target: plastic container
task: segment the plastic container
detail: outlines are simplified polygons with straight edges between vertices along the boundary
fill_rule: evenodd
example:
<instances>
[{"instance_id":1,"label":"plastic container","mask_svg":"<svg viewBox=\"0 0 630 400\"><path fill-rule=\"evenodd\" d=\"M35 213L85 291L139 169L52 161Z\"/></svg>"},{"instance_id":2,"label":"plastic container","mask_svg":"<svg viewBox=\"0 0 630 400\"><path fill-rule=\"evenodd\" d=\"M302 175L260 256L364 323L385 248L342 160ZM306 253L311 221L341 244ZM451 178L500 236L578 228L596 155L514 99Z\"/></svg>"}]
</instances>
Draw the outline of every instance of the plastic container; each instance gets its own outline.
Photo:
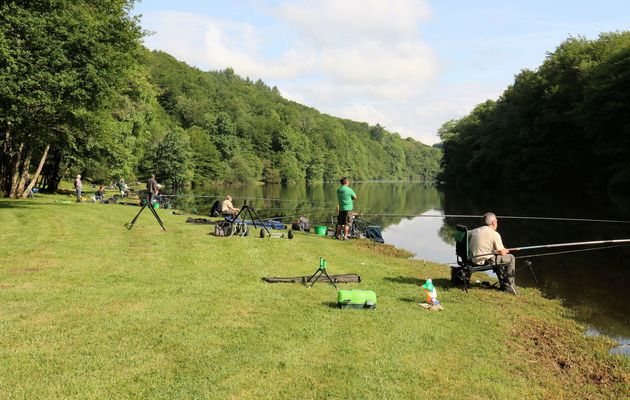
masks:
<instances>
[{"instance_id":1,"label":"plastic container","mask_svg":"<svg viewBox=\"0 0 630 400\"><path fill-rule=\"evenodd\" d=\"M160 207L159 202L154 202L152 205L154 209L159 209Z\"/></svg>"},{"instance_id":2,"label":"plastic container","mask_svg":"<svg viewBox=\"0 0 630 400\"><path fill-rule=\"evenodd\" d=\"M321 236L326 236L327 232L327 226L316 226L315 229L315 234Z\"/></svg>"},{"instance_id":3,"label":"plastic container","mask_svg":"<svg viewBox=\"0 0 630 400\"><path fill-rule=\"evenodd\" d=\"M439 304L439 301L437 299L437 292L433 284L431 279L427 279L425 283L422 287L425 295L425 299L428 304Z\"/></svg>"}]
</instances>

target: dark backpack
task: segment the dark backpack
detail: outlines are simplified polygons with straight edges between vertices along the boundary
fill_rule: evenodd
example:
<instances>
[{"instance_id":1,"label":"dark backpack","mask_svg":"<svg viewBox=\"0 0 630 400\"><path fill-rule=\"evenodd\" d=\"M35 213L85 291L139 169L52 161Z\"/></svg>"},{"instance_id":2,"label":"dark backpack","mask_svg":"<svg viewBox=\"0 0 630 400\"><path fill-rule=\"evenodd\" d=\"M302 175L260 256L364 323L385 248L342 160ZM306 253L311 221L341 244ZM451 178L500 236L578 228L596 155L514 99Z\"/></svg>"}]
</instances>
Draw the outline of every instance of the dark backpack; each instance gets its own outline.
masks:
<instances>
[{"instance_id":1,"label":"dark backpack","mask_svg":"<svg viewBox=\"0 0 630 400\"><path fill-rule=\"evenodd\" d=\"M219 201L218 200L214 202L210 210L209 215L211 217L217 217L221 216L221 206Z\"/></svg>"},{"instance_id":2,"label":"dark backpack","mask_svg":"<svg viewBox=\"0 0 630 400\"><path fill-rule=\"evenodd\" d=\"M303 216L300 216L297 221L292 224L292 229L297 231L310 232L311 228L311 224L309 219Z\"/></svg>"}]
</instances>

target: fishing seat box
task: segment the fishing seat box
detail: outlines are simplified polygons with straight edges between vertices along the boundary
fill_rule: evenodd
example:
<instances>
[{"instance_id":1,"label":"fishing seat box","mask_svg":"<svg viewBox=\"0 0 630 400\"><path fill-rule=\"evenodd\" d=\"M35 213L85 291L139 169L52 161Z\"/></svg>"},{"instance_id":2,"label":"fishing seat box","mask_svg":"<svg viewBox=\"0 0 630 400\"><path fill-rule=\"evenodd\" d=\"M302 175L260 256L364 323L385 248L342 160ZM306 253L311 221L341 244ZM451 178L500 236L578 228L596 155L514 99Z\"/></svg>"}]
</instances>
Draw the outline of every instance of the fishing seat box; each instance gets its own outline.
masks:
<instances>
[{"instance_id":1,"label":"fishing seat box","mask_svg":"<svg viewBox=\"0 0 630 400\"><path fill-rule=\"evenodd\" d=\"M370 290L338 290L338 299L337 303L339 308L358 308L362 309L365 308L372 309L376 307L377 300L376 293Z\"/></svg>"},{"instance_id":2,"label":"fishing seat box","mask_svg":"<svg viewBox=\"0 0 630 400\"><path fill-rule=\"evenodd\" d=\"M232 233L233 226L229 223L226 221L222 221L218 223L217 223L214 228L214 235L217 236L230 236Z\"/></svg>"}]
</instances>

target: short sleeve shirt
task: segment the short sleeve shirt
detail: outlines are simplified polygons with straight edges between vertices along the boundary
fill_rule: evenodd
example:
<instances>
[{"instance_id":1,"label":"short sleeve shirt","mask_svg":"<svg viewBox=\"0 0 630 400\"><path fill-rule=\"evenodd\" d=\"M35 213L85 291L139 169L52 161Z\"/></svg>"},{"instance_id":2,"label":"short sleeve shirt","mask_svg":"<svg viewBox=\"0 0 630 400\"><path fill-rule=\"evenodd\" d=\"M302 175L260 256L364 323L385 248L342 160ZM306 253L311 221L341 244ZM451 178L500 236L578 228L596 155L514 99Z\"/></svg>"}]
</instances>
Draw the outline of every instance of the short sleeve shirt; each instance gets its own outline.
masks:
<instances>
[{"instance_id":1,"label":"short sleeve shirt","mask_svg":"<svg viewBox=\"0 0 630 400\"><path fill-rule=\"evenodd\" d=\"M339 205L340 211L353 211L353 201L352 197L356 197L355 192L351 188L346 185L341 185L337 190L337 194Z\"/></svg>"},{"instance_id":2,"label":"short sleeve shirt","mask_svg":"<svg viewBox=\"0 0 630 400\"><path fill-rule=\"evenodd\" d=\"M492 258L492 253L496 251L503 250L504 248L500 234L488 226L482 226L471 231L470 235L469 248L470 254L476 264L482 264L488 259ZM484 255L479 257L474 257L478 255Z\"/></svg>"},{"instance_id":3,"label":"short sleeve shirt","mask_svg":"<svg viewBox=\"0 0 630 400\"><path fill-rule=\"evenodd\" d=\"M228 200L224 200L222 203L222 212L225 213L230 212L233 210L233 206L232 202Z\"/></svg>"}]
</instances>

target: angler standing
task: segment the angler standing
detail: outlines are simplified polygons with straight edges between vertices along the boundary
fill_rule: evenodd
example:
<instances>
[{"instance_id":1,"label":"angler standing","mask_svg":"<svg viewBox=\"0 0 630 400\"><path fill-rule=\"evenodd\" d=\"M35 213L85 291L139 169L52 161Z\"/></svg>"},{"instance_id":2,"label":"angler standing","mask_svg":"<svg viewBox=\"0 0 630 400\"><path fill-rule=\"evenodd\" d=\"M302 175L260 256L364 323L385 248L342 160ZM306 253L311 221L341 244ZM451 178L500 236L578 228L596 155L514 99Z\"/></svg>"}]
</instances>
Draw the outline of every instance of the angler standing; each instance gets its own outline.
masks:
<instances>
[{"instance_id":1,"label":"angler standing","mask_svg":"<svg viewBox=\"0 0 630 400\"><path fill-rule=\"evenodd\" d=\"M150 179L147 181L147 185L146 187L150 194L150 197L149 202L152 204L159 192L159 186L155 178L155 174L152 174Z\"/></svg>"},{"instance_id":2,"label":"angler standing","mask_svg":"<svg viewBox=\"0 0 630 400\"><path fill-rule=\"evenodd\" d=\"M338 204L337 208L338 214L337 220L336 235L337 239L342 239L341 234L341 226L344 225L344 233L343 240L348 240L349 226L351 222L351 217L350 213L353 209L353 200L357 201L357 196L353 190L349 186L349 180L345 177L340 180L341 185L337 190Z\"/></svg>"},{"instance_id":3,"label":"angler standing","mask_svg":"<svg viewBox=\"0 0 630 400\"><path fill-rule=\"evenodd\" d=\"M509 253L509 250L504 247L500 234L497 232L498 222L496 215L491 212L484 213L484 226L471 230L470 237L469 247L473 262L478 265L508 264L502 267L505 279L500 279L500 284L501 290L512 294L516 294L515 287L515 257Z\"/></svg>"},{"instance_id":4,"label":"angler standing","mask_svg":"<svg viewBox=\"0 0 630 400\"><path fill-rule=\"evenodd\" d=\"M82 197L82 186L81 175L76 175L76 177L74 181L74 186L76 190L76 198L77 198L76 202L80 202L83 203Z\"/></svg>"}]
</instances>

